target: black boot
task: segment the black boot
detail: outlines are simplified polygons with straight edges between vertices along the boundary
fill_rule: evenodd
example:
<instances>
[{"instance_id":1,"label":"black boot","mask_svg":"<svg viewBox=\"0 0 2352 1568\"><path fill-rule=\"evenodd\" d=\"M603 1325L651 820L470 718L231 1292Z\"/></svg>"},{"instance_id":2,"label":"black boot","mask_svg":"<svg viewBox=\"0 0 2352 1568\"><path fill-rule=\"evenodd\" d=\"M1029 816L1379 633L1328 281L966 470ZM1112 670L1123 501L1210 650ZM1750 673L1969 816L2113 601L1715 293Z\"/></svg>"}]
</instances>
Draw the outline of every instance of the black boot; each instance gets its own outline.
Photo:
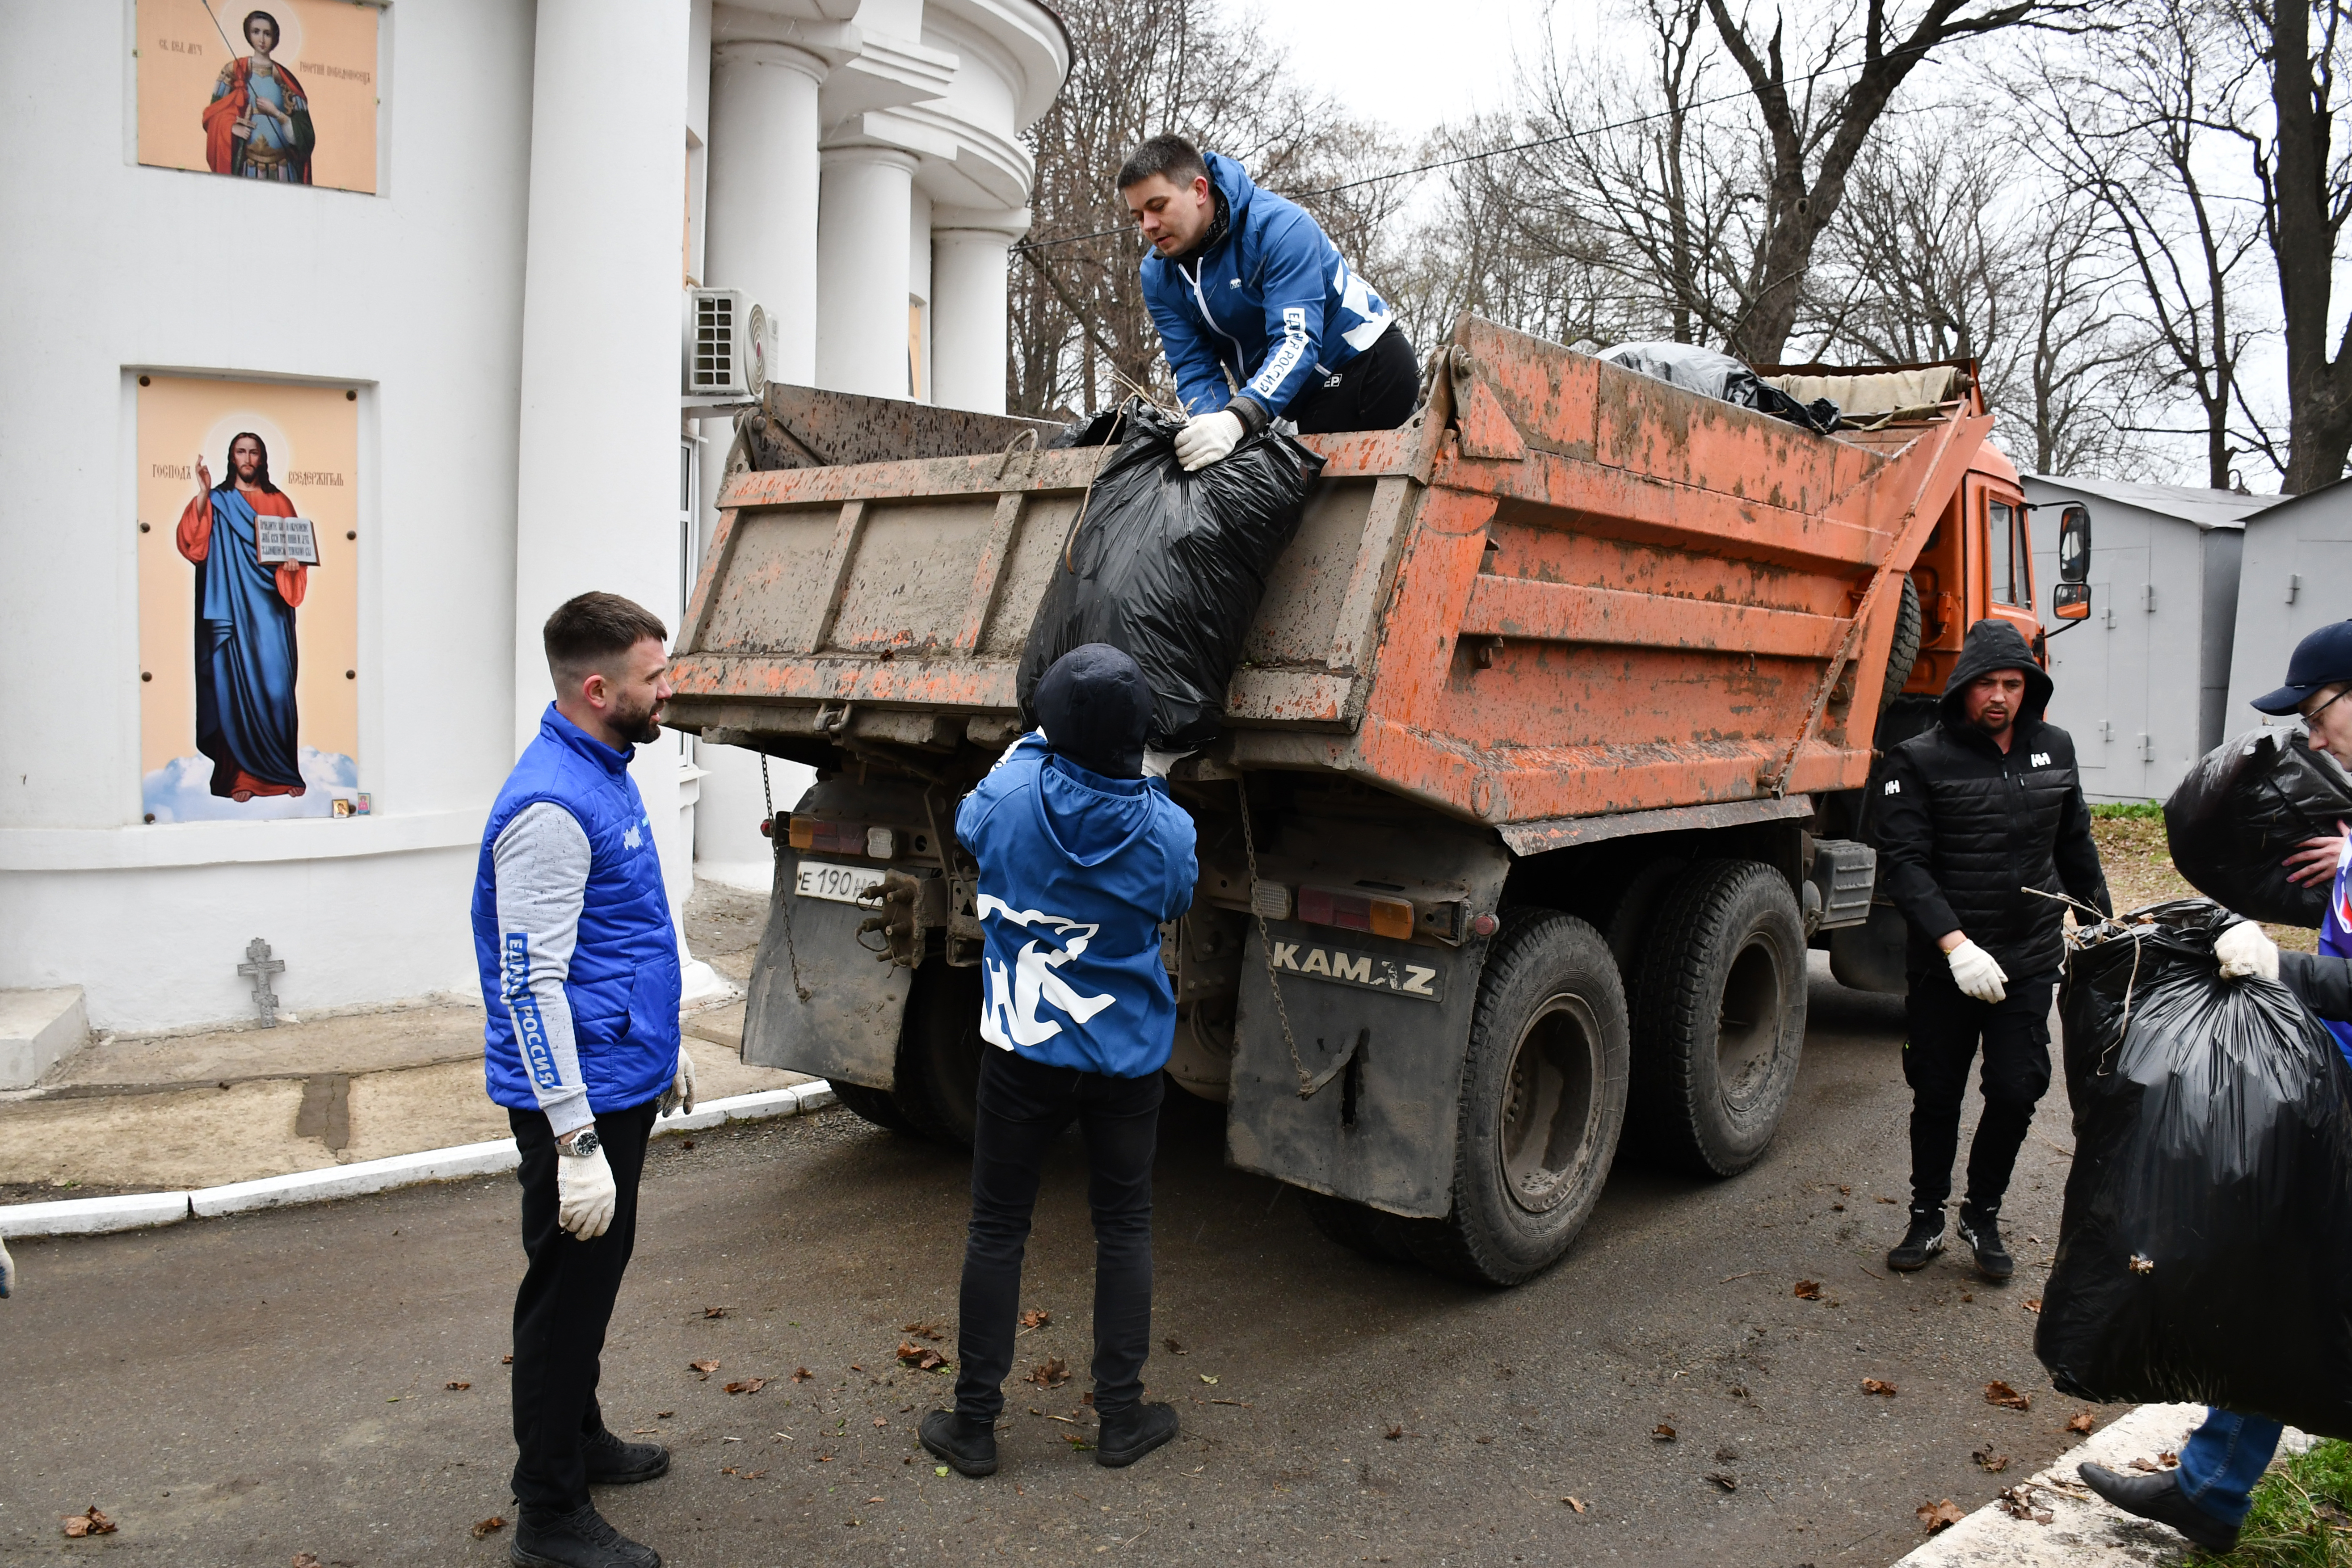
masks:
<instances>
[{"instance_id":1,"label":"black boot","mask_svg":"<svg viewBox=\"0 0 2352 1568\"><path fill-rule=\"evenodd\" d=\"M1904 1239L1887 1254L1886 1263L1891 1269L1907 1272L1921 1269L1944 1249L1944 1219L1941 1208L1923 1209L1915 1206L1911 1211L1909 1226Z\"/></svg>"},{"instance_id":2,"label":"black boot","mask_svg":"<svg viewBox=\"0 0 2352 1568\"><path fill-rule=\"evenodd\" d=\"M1180 1426L1178 1415L1172 1406L1162 1403L1140 1403L1125 1410L1102 1416L1097 1437L1096 1458L1097 1464L1110 1468L1124 1468L1177 1436Z\"/></svg>"},{"instance_id":3,"label":"black boot","mask_svg":"<svg viewBox=\"0 0 2352 1568\"><path fill-rule=\"evenodd\" d=\"M2178 1469L2146 1475L2126 1475L2088 1462L2078 1468L2084 1485L2122 1511L2172 1527L2202 1549L2218 1553L2232 1551L2240 1533L2239 1526L2227 1524L2200 1508L2181 1491Z\"/></svg>"},{"instance_id":4,"label":"black boot","mask_svg":"<svg viewBox=\"0 0 2352 1568\"><path fill-rule=\"evenodd\" d=\"M593 1485L622 1485L648 1481L665 1475L670 1467L670 1453L664 1445L627 1443L606 1428L583 1442L587 1480Z\"/></svg>"},{"instance_id":5,"label":"black boot","mask_svg":"<svg viewBox=\"0 0 2352 1568\"><path fill-rule=\"evenodd\" d=\"M509 1549L509 1561L520 1568L660 1568L659 1553L620 1534L589 1504L569 1513L546 1513L522 1509Z\"/></svg>"},{"instance_id":6,"label":"black boot","mask_svg":"<svg viewBox=\"0 0 2352 1568\"><path fill-rule=\"evenodd\" d=\"M1957 1228L1958 1238L1972 1249L1977 1268L1986 1279L1997 1282L2009 1280L2014 1270L2014 1261L2002 1241L1998 1224L1997 1214L1986 1213L1964 1205L1960 1212Z\"/></svg>"},{"instance_id":7,"label":"black boot","mask_svg":"<svg viewBox=\"0 0 2352 1568\"><path fill-rule=\"evenodd\" d=\"M966 1477L978 1478L992 1475L998 1468L997 1443L992 1424L969 1422L954 1410L936 1410L923 1416L919 1428L919 1439L923 1447Z\"/></svg>"}]
</instances>

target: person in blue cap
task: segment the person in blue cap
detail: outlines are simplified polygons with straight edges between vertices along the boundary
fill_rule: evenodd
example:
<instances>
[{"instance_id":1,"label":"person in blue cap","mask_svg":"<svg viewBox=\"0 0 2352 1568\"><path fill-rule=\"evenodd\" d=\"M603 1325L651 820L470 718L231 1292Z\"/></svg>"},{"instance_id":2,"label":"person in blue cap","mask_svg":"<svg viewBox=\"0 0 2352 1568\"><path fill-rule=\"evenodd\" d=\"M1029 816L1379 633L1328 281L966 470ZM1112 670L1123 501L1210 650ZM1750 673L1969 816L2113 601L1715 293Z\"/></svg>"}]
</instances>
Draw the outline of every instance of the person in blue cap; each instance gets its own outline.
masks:
<instances>
[{"instance_id":1,"label":"person in blue cap","mask_svg":"<svg viewBox=\"0 0 2352 1568\"><path fill-rule=\"evenodd\" d=\"M2084 1485L2123 1510L2173 1527L2200 1547L2218 1553L2232 1550L2250 1508L2251 1492L2275 1454L2283 1426L2272 1417L2213 1408L2181 1450L2177 1469L2131 1476L2092 1463L2079 1468ZM2334 879L2315 954L2282 950L2251 920L2230 927L2214 944L2223 978L2258 977L2283 984L2327 1026L2352 1062L2352 851L2346 837L2310 839L2285 862L2306 885L2327 875ZM2251 704L2267 715L2299 717L2315 748L2352 767L2352 619L2321 628L2301 640L2291 658L2285 683Z\"/></svg>"},{"instance_id":2,"label":"person in blue cap","mask_svg":"<svg viewBox=\"0 0 2352 1568\"><path fill-rule=\"evenodd\" d=\"M968 1477L988 1476L999 1468L994 1430L1013 1359L1022 1264L1045 1152L1075 1119L1086 1137L1097 1254L1093 1365L1097 1464L1125 1467L1177 1436L1179 1417L1169 1404L1143 1402L1141 1373L1149 1352L1152 1288L1150 1170L1176 1011L1157 929L1189 909L1197 875L1193 823L1142 766L1152 694L1136 661L1115 647L1090 643L1064 655L1043 676L1033 700L1039 727L1020 739L958 808L956 837L978 862L977 911L983 926L983 1040L973 1151L971 1218L961 1281L956 1407L927 1414L919 1429L923 1447Z\"/></svg>"}]
</instances>

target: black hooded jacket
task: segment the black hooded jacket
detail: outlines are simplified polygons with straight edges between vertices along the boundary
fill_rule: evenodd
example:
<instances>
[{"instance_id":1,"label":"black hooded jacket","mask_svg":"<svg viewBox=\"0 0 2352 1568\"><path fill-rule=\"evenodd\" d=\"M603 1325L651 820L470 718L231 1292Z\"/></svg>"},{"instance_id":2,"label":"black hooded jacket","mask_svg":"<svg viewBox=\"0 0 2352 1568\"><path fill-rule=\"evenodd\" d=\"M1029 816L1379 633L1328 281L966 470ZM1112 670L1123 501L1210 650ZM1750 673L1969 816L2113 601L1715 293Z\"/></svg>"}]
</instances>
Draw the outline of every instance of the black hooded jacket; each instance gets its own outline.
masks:
<instances>
[{"instance_id":1,"label":"black hooded jacket","mask_svg":"<svg viewBox=\"0 0 2352 1568\"><path fill-rule=\"evenodd\" d=\"M2106 912L2110 908L2069 734L2042 719L2053 687L2016 627L1990 617L1972 626L1942 699L1938 724L1890 750L1869 786L1869 836L1879 850L1881 884L1909 926L1908 968L1915 976L1945 964L1937 942L1956 928L1991 954L2012 981L2053 977L2063 967L2064 904L2023 889L2065 894ZM2022 670L2027 689L2006 753L1967 719L1962 694L1979 676L2006 668Z\"/></svg>"}]
</instances>

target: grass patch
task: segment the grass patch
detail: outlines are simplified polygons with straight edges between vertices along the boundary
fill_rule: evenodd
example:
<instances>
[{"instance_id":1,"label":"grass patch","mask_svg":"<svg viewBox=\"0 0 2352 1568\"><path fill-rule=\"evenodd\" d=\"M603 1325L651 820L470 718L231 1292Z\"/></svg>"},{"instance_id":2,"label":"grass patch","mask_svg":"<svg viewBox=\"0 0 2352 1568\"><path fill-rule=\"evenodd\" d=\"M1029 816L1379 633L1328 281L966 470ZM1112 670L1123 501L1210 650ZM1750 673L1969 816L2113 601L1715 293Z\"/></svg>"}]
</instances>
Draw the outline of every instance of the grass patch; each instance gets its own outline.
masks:
<instances>
[{"instance_id":1,"label":"grass patch","mask_svg":"<svg viewBox=\"0 0 2352 1568\"><path fill-rule=\"evenodd\" d=\"M2162 821L2163 806L2161 803L2152 802L2099 803L2090 805L2090 812L2095 819L2150 819Z\"/></svg>"},{"instance_id":2,"label":"grass patch","mask_svg":"<svg viewBox=\"0 0 2352 1568\"><path fill-rule=\"evenodd\" d=\"M2331 1439L2319 1441L2306 1452L2273 1465L2257 1487L2236 1550L2222 1557L2199 1556L2198 1563L2231 1568L2352 1568L2352 1444Z\"/></svg>"}]
</instances>

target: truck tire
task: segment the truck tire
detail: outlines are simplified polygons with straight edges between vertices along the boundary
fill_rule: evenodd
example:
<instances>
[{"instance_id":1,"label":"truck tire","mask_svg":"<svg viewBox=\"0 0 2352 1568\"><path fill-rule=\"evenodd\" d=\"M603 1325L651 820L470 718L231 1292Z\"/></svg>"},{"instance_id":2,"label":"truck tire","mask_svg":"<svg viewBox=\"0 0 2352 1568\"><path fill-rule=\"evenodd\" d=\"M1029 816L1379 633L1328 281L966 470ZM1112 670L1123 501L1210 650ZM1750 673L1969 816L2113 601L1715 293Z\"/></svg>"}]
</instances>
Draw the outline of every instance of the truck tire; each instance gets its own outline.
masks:
<instances>
[{"instance_id":1,"label":"truck tire","mask_svg":"<svg viewBox=\"0 0 2352 1568\"><path fill-rule=\"evenodd\" d=\"M913 1136L917 1130L899 1109L893 1093L843 1080L833 1080L830 1086L839 1102L862 1119L877 1127L897 1134Z\"/></svg>"},{"instance_id":2,"label":"truck tire","mask_svg":"<svg viewBox=\"0 0 2352 1568\"><path fill-rule=\"evenodd\" d=\"M1523 1282L1564 1255L1590 1215L1613 1160L1625 1113L1630 1037L1626 1003L1616 963L1601 935L1585 921L1555 911L1528 910L1513 918L1490 946L1481 978L1461 1080L1451 1211L1443 1220L1397 1221L1393 1228L1424 1266L1458 1278L1501 1287Z\"/></svg>"},{"instance_id":3,"label":"truck tire","mask_svg":"<svg viewBox=\"0 0 2352 1568\"><path fill-rule=\"evenodd\" d=\"M1300 1194L1314 1227L1329 1241L1378 1261L1412 1263L1417 1261L1407 1236L1411 1226L1430 1223L1407 1220L1357 1202L1302 1189Z\"/></svg>"},{"instance_id":4,"label":"truck tire","mask_svg":"<svg viewBox=\"0 0 2352 1568\"><path fill-rule=\"evenodd\" d=\"M1906 574L1904 579L1895 629L1890 647L1879 703L1882 713L1899 697L1916 663L1920 652L1924 631L1924 607L1915 581Z\"/></svg>"},{"instance_id":5,"label":"truck tire","mask_svg":"<svg viewBox=\"0 0 2352 1568\"><path fill-rule=\"evenodd\" d=\"M935 953L916 969L901 1026L893 1100L913 1130L933 1140L966 1149L971 1147L976 1120L977 1084L982 1052L988 1047L981 1037L982 970L949 966Z\"/></svg>"},{"instance_id":6,"label":"truck tire","mask_svg":"<svg viewBox=\"0 0 2352 1568\"><path fill-rule=\"evenodd\" d=\"M1651 1153L1699 1173L1728 1177L1752 1165L1769 1145L1793 1088L1801 1052L1807 1009L1806 943L1797 899L1780 872L1755 860L1707 860L1695 864L1662 903L1636 1000L1633 1102L1637 1128Z\"/></svg>"}]
</instances>

